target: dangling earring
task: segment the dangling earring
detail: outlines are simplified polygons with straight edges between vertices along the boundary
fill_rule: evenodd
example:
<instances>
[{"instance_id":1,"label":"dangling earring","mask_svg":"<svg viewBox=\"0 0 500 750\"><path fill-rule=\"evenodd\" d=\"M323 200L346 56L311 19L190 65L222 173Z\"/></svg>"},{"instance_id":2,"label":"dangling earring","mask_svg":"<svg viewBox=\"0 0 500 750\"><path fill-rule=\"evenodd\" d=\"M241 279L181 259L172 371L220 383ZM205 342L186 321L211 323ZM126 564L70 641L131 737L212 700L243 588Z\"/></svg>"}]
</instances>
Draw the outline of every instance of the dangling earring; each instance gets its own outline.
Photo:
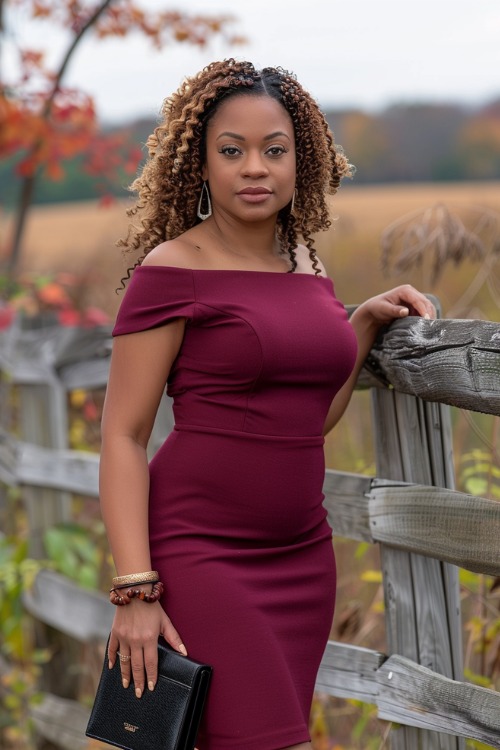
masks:
<instances>
[{"instance_id":1,"label":"dangling earring","mask_svg":"<svg viewBox=\"0 0 500 750\"><path fill-rule=\"evenodd\" d=\"M197 216L203 221L210 217L212 213L212 207L210 198L210 194L205 180L203 183L198 203L197 210ZM204 213L202 209L202 205L205 200L206 204L206 213Z\"/></svg>"},{"instance_id":2,"label":"dangling earring","mask_svg":"<svg viewBox=\"0 0 500 750\"><path fill-rule=\"evenodd\" d=\"M290 209L290 213L293 213L295 204L296 193L297 193L296 189L295 188L292 196Z\"/></svg>"}]
</instances>

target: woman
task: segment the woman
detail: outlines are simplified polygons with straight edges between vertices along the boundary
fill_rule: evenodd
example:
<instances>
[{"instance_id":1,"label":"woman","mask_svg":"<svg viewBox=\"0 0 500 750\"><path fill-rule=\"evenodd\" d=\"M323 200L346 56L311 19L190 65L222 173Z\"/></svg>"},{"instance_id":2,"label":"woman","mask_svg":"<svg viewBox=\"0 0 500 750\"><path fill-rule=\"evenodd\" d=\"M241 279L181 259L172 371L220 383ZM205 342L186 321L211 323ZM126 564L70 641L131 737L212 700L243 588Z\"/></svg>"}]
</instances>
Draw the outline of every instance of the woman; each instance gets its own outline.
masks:
<instances>
[{"instance_id":1,"label":"woman","mask_svg":"<svg viewBox=\"0 0 500 750\"><path fill-rule=\"evenodd\" d=\"M159 601L132 600L117 608L109 648L110 667L119 654L124 687L132 681L138 698L156 683L156 641L160 632L173 647L213 666L214 674L198 742L199 750L305 750L310 747L308 720L316 674L331 627L335 592L335 569L330 530L321 501L324 472L323 435L335 425L345 409L358 374L381 326L410 313L432 318L435 310L423 295L406 285L362 303L349 321L314 250L311 234L329 226L326 196L334 194L349 168L315 102L288 72L270 67L259 72L249 63L229 60L210 64L164 103L163 121L148 142L150 158L133 186L140 198L132 213L141 219L123 244L142 253L119 312L102 428L101 497L103 514L121 586L135 580L148 593L157 570L166 590ZM175 428L148 467L145 450L165 384L174 400ZM118 588L110 596L119 605L122 590Z\"/></svg>"}]
</instances>

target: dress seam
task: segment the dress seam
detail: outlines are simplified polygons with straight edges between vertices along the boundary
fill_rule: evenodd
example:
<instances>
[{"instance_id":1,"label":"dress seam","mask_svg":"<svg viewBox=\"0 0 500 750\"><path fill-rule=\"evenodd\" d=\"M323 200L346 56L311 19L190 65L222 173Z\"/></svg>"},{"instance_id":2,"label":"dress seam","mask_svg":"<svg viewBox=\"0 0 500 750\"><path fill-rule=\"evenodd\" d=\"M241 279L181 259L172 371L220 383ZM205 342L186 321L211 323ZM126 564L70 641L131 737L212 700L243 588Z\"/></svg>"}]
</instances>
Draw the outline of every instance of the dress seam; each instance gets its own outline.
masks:
<instances>
[{"instance_id":1,"label":"dress seam","mask_svg":"<svg viewBox=\"0 0 500 750\"><path fill-rule=\"evenodd\" d=\"M250 432L246 430L238 430L231 428L223 428L209 424L203 424L188 422L180 422L175 424L173 429L176 431L189 431L194 432L198 431L224 435L239 436L261 439L281 440L290 441L296 440L305 441L320 441L324 443L325 438L321 433L308 435L300 434L280 434L268 433Z\"/></svg>"},{"instance_id":2,"label":"dress seam","mask_svg":"<svg viewBox=\"0 0 500 750\"><path fill-rule=\"evenodd\" d=\"M236 318L240 320L248 326L254 334L257 343L260 351L260 364L258 372L253 379L247 392L246 403L242 420L241 430L244 432L247 417L249 409L249 402L258 381L262 373L264 362L264 354L261 341L255 328L247 319L240 315L235 314L234 312L229 315L226 311L214 305L199 301L196 292L196 285L194 273L192 270L194 301L195 308L205 307L214 310L228 318Z\"/></svg>"},{"instance_id":3,"label":"dress seam","mask_svg":"<svg viewBox=\"0 0 500 750\"><path fill-rule=\"evenodd\" d=\"M199 308L198 301L196 285L195 277L193 271L191 270L192 291L193 297L193 312L192 323L195 324L197 323L197 313Z\"/></svg>"}]
</instances>

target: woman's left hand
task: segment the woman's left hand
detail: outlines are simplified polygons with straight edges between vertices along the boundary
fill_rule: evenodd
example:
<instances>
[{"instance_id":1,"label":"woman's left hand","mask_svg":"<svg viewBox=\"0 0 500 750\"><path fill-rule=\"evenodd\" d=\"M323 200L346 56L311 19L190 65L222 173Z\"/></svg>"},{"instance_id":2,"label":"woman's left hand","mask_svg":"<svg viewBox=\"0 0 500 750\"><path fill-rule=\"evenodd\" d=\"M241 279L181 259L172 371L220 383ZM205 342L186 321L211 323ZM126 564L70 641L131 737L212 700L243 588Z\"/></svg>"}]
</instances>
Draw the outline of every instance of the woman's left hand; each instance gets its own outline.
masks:
<instances>
[{"instance_id":1,"label":"woman's left hand","mask_svg":"<svg viewBox=\"0 0 500 750\"><path fill-rule=\"evenodd\" d=\"M428 319L436 319L436 309L428 298L408 283L394 288L386 292L369 299L357 308L356 314L366 316L370 319L370 323L377 328L390 323L395 319L411 316L418 316Z\"/></svg>"}]
</instances>

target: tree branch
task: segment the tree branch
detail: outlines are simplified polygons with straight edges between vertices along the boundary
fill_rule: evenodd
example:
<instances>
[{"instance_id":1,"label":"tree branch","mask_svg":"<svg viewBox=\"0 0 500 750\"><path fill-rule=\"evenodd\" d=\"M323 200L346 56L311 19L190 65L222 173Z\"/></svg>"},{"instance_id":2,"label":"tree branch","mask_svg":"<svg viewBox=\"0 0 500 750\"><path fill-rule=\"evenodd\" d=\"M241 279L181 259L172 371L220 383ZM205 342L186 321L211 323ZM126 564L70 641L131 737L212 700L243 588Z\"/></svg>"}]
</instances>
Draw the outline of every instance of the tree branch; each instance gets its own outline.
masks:
<instances>
[{"instance_id":1,"label":"tree branch","mask_svg":"<svg viewBox=\"0 0 500 750\"><path fill-rule=\"evenodd\" d=\"M21 185L11 250L7 262L7 274L12 279L15 274L21 252L22 241L29 209L32 203L35 185L41 170L36 166L32 173L24 178ZM103 1L75 35L64 56L55 77L53 86L44 104L41 115L42 119L47 121L50 116L55 98L59 90L62 78L75 51L87 31L92 28L99 18L114 0L103 0ZM35 158L42 145L42 140L37 140L31 150L30 156Z\"/></svg>"},{"instance_id":2,"label":"tree branch","mask_svg":"<svg viewBox=\"0 0 500 750\"><path fill-rule=\"evenodd\" d=\"M50 114L52 105L59 88L62 79L70 61L72 56L84 35L96 22L114 0L104 0L96 9L74 37L68 49L56 75L51 93L48 96L43 109L42 116L45 120Z\"/></svg>"}]
</instances>

